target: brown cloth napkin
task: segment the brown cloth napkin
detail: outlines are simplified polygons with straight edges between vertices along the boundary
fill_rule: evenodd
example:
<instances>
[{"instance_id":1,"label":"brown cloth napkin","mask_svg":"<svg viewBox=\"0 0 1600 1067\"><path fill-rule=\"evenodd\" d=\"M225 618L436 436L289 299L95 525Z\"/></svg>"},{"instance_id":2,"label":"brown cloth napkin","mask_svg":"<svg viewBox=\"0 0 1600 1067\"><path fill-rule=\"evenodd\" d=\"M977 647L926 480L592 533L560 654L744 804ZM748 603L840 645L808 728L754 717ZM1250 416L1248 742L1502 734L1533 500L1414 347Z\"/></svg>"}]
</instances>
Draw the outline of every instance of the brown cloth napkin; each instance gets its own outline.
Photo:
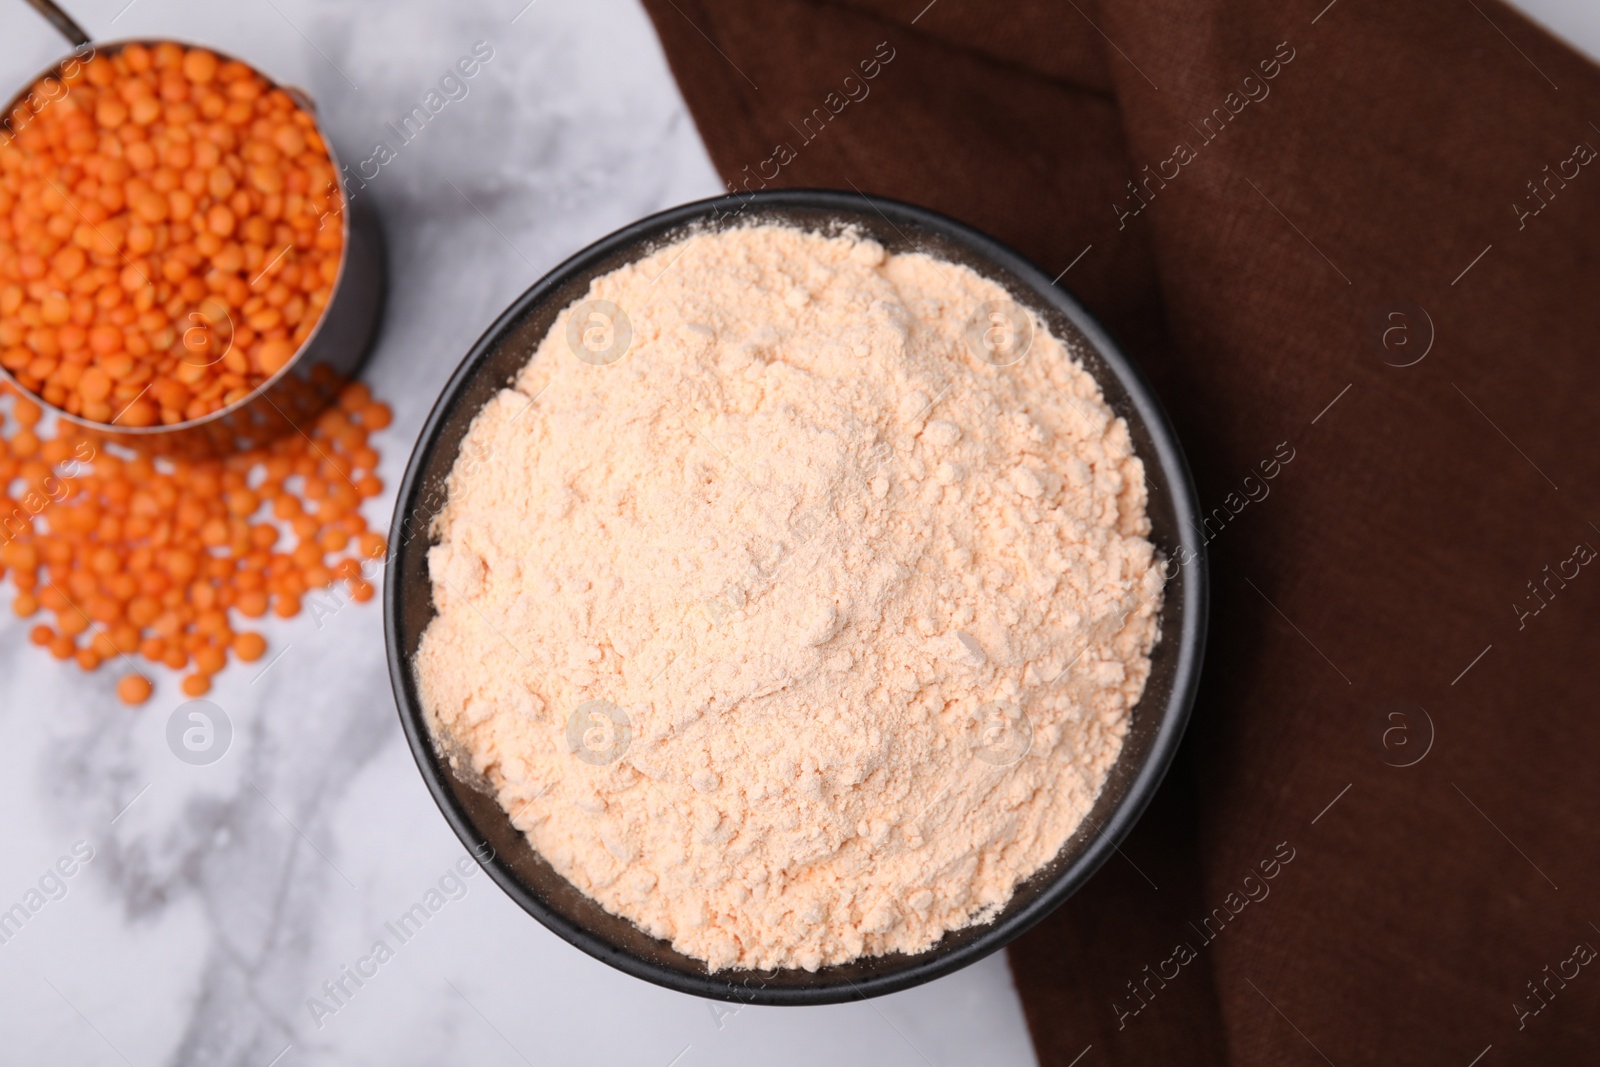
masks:
<instances>
[{"instance_id":1,"label":"brown cloth napkin","mask_svg":"<svg viewBox=\"0 0 1600 1067\"><path fill-rule=\"evenodd\" d=\"M1495 0L1394 4L1365 0L858 1L645 0L717 168L733 187L826 186L898 197L952 214L1015 245L1087 302L1151 376L1185 443L1207 512L1215 598L1203 688L1179 763L1136 832L1089 886L1011 948L1011 962L1042 1064L1572 1064L1600 1062L1600 680L1600 565L1597 335L1600 331L1600 72Z\"/></svg>"}]
</instances>

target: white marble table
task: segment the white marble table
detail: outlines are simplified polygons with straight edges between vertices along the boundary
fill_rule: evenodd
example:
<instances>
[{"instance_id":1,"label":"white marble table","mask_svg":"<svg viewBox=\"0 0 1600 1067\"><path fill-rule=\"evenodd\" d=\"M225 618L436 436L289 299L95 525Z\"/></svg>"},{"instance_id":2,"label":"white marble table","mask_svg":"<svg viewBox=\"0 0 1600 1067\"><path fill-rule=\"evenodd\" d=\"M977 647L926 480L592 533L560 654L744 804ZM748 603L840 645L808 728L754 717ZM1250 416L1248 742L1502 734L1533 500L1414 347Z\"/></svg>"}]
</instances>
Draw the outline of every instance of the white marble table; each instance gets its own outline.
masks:
<instances>
[{"instance_id":1,"label":"white marble table","mask_svg":"<svg viewBox=\"0 0 1600 1067\"><path fill-rule=\"evenodd\" d=\"M925 987L868 1004L806 1009L747 1008L739 1011L658 989L595 962L547 932L477 872L402 946L383 927L424 897L465 853L426 793L400 732L385 669L380 613L375 603L268 626L275 664L230 667L210 696L231 721L233 741L219 762L195 767L175 759L166 742L167 717L182 701L173 677L161 675L158 697L134 713L116 703L111 672L86 677L29 647L22 622L0 613L0 912L43 885L43 906L0 946L0 1063L271 1065L594 1063L689 1067L719 1063L1032 1064L1033 1056L1003 957ZM351 163L398 139L389 130L477 40L489 42L494 58L369 184L392 243L390 308L367 377L396 410L394 427L380 436L385 481L396 484L428 407L464 350L502 307L559 259L639 215L721 191L644 15L630 0L403 0L330 3L311 0L68 0L92 36L177 36L217 45L313 92L338 149ZM41 20L17 0L0 2L0 84L14 86L66 50ZM382 936L396 952L329 1014L309 1009ZM393 493L372 502L367 518L386 526Z\"/></svg>"}]
</instances>

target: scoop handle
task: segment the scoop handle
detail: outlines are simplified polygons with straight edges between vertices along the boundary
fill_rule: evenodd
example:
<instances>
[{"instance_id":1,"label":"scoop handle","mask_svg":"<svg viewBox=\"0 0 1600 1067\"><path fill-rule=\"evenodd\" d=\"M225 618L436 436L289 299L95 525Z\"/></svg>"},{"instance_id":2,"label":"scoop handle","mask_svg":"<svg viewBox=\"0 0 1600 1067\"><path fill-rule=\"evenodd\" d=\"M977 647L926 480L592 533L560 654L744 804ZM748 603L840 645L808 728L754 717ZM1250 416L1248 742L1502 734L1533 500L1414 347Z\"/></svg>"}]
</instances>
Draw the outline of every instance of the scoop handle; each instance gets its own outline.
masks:
<instances>
[{"instance_id":1,"label":"scoop handle","mask_svg":"<svg viewBox=\"0 0 1600 1067\"><path fill-rule=\"evenodd\" d=\"M52 0L26 0L37 11L64 37L76 48L90 43L90 38L77 22Z\"/></svg>"}]
</instances>

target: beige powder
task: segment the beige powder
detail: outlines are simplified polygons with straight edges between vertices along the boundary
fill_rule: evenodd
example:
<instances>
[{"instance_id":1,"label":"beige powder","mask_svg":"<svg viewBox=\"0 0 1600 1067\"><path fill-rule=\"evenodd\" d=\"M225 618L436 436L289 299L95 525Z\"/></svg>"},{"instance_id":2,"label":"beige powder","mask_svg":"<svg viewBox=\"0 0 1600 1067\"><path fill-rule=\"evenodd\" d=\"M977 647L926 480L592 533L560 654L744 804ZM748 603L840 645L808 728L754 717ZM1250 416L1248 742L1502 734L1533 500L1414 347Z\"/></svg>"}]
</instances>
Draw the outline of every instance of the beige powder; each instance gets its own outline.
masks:
<instances>
[{"instance_id":1,"label":"beige powder","mask_svg":"<svg viewBox=\"0 0 1600 1067\"><path fill-rule=\"evenodd\" d=\"M819 967L866 955L923 950L950 931L993 917L1023 880L1057 854L1101 789L1148 676L1161 596L1160 563L1147 539L1146 484L1126 427L1070 352L1000 288L966 268L920 255L888 255L873 241L763 226L695 236L593 282L590 303L565 311L516 382L484 407L462 447L429 560L438 615L424 635L415 667L434 731L461 768L484 778L541 855L590 897L713 968ZM975 330L1006 323L1022 327L1012 337Z\"/></svg>"}]
</instances>

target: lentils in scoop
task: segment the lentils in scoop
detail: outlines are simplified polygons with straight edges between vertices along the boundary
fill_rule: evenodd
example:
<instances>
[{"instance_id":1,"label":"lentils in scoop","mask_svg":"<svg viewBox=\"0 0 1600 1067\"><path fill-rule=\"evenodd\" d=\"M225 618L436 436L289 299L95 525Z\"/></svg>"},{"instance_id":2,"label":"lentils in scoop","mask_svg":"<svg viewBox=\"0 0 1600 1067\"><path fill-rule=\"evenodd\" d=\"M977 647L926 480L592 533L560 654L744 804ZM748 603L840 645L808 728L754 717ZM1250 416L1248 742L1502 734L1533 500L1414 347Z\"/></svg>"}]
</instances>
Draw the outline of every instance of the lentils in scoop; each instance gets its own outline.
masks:
<instances>
[{"instance_id":1,"label":"lentils in scoop","mask_svg":"<svg viewBox=\"0 0 1600 1067\"><path fill-rule=\"evenodd\" d=\"M66 67L35 85L32 98L48 102L30 116L21 108L0 136L0 364L34 395L86 420L128 427L168 425L202 418L242 399L285 366L321 318L337 276L343 249L340 194L332 161L311 115L245 64L168 42L149 47L138 43Z\"/></svg>"}]
</instances>

